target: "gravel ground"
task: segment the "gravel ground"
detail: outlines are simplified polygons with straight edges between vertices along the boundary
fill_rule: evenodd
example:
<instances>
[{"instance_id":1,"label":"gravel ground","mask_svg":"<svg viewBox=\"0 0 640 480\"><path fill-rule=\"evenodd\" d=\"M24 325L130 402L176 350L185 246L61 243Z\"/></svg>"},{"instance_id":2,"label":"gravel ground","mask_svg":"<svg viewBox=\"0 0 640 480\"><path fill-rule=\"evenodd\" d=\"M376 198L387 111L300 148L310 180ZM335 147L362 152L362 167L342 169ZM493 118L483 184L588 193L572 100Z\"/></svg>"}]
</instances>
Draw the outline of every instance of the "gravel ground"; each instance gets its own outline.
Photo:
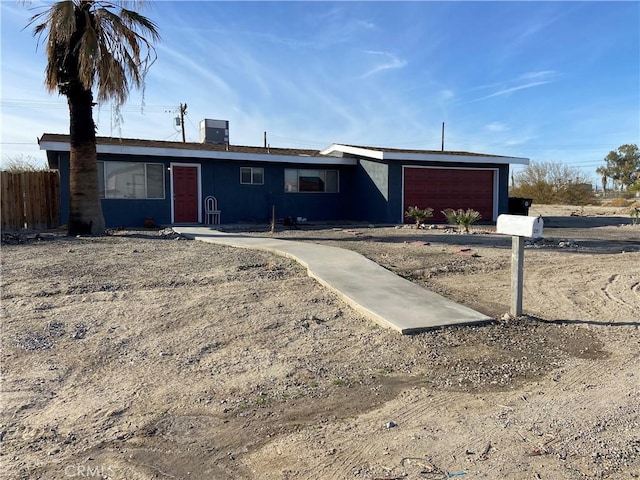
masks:
<instances>
[{"instance_id":1,"label":"gravel ground","mask_svg":"<svg viewBox=\"0 0 640 480\"><path fill-rule=\"evenodd\" d=\"M525 317L515 319L503 314L508 310L510 242L482 227L467 236L442 228L430 230L331 226L279 231L277 237L322 242L354 249L411 280L495 317L495 323L485 326L448 328L406 337L371 324L307 276L305 270L289 260L266 254L183 240L171 231L119 231L103 238L70 238L57 234L2 236L2 410L0 414L1 468L7 478L68 478L88 476L117 479L187 478L363 478L440 478L463 471L470 478L640 478L640 277L640 231L610 210L608 216L582 212L583 224L567 214L567 226L554 214L544 242L531 243L525 252ZM265 234L252 226L248 234Z\"/></svg>"}]
</instances>

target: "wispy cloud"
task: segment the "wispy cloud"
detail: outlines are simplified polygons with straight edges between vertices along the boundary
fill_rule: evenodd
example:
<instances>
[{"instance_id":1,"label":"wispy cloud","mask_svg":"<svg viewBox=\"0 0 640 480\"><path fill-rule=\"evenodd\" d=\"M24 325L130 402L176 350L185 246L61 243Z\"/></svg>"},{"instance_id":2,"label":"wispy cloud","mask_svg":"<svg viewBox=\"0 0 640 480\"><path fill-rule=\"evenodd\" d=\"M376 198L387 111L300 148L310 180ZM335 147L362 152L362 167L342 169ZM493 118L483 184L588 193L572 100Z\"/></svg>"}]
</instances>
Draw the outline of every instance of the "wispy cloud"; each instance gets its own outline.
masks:
<instances>
[{"instance_id":1,"label":"wispy cloud","mask_svg":"<svg viewBox=\"0 0 640 480\"><path fill-rule=\"evenodd\" d=\"M359 77L362 79L369 77L378 73L386 70L403 68L407 65L407 61L393 54L387 52L379 51L366 51L365 53L371 55L376 56L382 59L379 63Z\"/></svg>"},{"instance_id":2,"label":"wispy cloud","mask_svg":"<svg viewBox=\"0 0 640 480\"><path fill-rule=\"evenodd\" d=\"M488 131L493 133L497 133L502 132L509 130L509 128L506 124L499 122L493 122L488 124L483 128Z\"/></svg>"},{"instance_id":3,"label":"wispy cloud","mask_svg":"<svg viewBox=\"0 0 640 480\"><path fill-rule=\"evenodd\" d=\"M189 76L189 70L197 76L191 76L191 82L195 82L195 78L199 78L208 83L209 88L217 90L223 94L229 95L234 93L233 89L219 76L209 69L203 67L201 62L198 62L188 55L181 52L176 49L171 48L164 44L160 44L157 48L161 54L173 61L174 74L180 73ZM152 70L156 74L160 73Z\"/></svg>"},{"instance_id":4,"label":"wispy cloud","mask_svg":"<svg viewBox=\"0 0 640 480\"><path fill-rule=\"evenodd\" d=\"M538 86L546 84L551 83L550 81L538 81L536 82L532 82L508 88L503 89L481 98L477 100L480 100L505 95L521 90L527 89Z\"/></svg>"},{"instance_id":5,"label":"wispy cloud","mask_svg":"<svg viewBox=\"0 0 640 480\"><path fill-rule=\"evenodd\" d=\"M517 80L537 80L541 79L544 80L553 79L558 77L558 73L553 70L546 70L542 71L538 71L528 72L521 75Z\"/></svg>"},{"instance_id":6,"label":"wispy cloud","mask_svg":"<svg viewBox=\"0 0 640 480\"><path fill-rule=\"evenodd\" d=\"M551 4L543 9L544 13L538 15L540 18L531 19L528 24L519 25L519 30L514 30L513 32L509 32L512 37L511 43L518 46L528 40L566 16L567 12L566 8L564 13L558 13L555 5Z\"/></svg>"},{"instance_id":7,"label":"wispy cloud","mask_svg":"<svg viewBox=\"0 0 640 480\"><path fill-rule=\"evenodd\" d=\"M449 100L455 97L455 93L453 90L449 89L444 89L439 92L439 94L440 100L444 101Z\"/></svg>"},{"instance_id":8,"label":"wispy cloud","mask_svg":"<svg viewBox=\"0 0 640 480\"><path fill-rule=\"evenodd\" d=\"M514 79L506 82L494 84L483 87L476 87L475 90L482 88L499 88L498 90L486 95L470 100L470 102L485 100L491 98L507 95L519 91L551 83L557 81L561 75L557 72L552 70L539 71L527 72Z\"/></svg>"}]
</instances>

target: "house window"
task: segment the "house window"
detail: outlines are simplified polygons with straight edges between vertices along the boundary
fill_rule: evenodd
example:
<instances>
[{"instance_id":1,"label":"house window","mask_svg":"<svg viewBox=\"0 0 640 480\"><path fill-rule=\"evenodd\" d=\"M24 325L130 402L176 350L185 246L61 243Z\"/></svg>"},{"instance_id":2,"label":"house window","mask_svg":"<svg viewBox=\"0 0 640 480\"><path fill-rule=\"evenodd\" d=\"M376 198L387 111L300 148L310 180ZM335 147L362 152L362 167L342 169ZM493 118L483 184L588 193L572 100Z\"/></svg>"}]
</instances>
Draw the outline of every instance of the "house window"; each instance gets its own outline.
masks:
<instances>
[{"instance_id":1,"label":"house window","mask_svg":"<svg viewBox=\"0 0 640 480\"><path fill-rule=\"evenodd\" d=\"M260 185L264 184L264 169L256 167L240 167L240 184L247 184Z\"/></svg>"},{"instance_id":2,"label":"house window","mask_svg":"<svg viewBox=\"0 0 640 480\"><path fill-rule=\"evenodd\" d=\"M295 169L285 169L285 192L311 192L336 193L339 191L338 170Z\"/></svg>"},{"instance_id":3,"label":"house window","mask_svg":"<svg viewBox=\"0 0 640 480\"><path fill-rule=\"evenodd\" d=\"M165 199L164 165L152 163L97 161L100 198L113 199Z\"/></svg>"}]
</instances>

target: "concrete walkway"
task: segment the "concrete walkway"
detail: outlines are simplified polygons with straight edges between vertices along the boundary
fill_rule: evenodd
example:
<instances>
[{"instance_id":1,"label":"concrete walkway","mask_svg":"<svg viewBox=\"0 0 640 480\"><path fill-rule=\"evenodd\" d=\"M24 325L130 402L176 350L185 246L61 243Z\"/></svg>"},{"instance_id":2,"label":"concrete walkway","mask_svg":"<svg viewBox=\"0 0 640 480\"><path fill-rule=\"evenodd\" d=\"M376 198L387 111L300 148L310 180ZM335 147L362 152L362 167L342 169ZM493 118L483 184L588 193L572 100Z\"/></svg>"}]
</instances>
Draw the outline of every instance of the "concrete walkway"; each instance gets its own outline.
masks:
<instances>
[{"instance_id":1,"label":"concrete walkway","mask_svg":"<svg viewBox=\"0 0 640 480\"><path fill-rule=\"evenodd\" d=\"M382 326L394 329L404 334L409 334L440 327L464 324L477 324L490 321L490 317L458 304L402 278L355 252L340 248L303 242L220 232L206 227L174 226L174 230L188 238L234 247L259 250L273 253L293 259L307 268L309 275L337 294L353 308Z\"/></svg>"}]
</instances>

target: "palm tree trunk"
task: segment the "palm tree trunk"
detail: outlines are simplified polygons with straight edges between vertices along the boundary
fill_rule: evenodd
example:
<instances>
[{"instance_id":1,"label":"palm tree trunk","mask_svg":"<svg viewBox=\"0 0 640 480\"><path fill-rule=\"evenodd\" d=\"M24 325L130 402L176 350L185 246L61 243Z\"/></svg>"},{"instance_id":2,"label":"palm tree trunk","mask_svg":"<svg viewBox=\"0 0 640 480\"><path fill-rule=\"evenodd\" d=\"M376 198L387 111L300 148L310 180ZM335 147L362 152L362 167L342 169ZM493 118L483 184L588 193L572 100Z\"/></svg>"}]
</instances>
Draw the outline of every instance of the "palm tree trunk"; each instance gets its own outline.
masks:
<instances>
[{"instance_id":1,"label":"palm tree trunk","mask_svg":"<svg viewBox=\"0 0 640 480\"><path fill-rule=\"evenodd\" d=\"M95 126L92 116L93 97L91 91L85 89L78 85L74 85L67 90L68 103L70 115L70 206L68 224L68 235L73 236L81 234L103 235L105 231L105 224L99 194Z\"/></svg>"}]
</instances>

